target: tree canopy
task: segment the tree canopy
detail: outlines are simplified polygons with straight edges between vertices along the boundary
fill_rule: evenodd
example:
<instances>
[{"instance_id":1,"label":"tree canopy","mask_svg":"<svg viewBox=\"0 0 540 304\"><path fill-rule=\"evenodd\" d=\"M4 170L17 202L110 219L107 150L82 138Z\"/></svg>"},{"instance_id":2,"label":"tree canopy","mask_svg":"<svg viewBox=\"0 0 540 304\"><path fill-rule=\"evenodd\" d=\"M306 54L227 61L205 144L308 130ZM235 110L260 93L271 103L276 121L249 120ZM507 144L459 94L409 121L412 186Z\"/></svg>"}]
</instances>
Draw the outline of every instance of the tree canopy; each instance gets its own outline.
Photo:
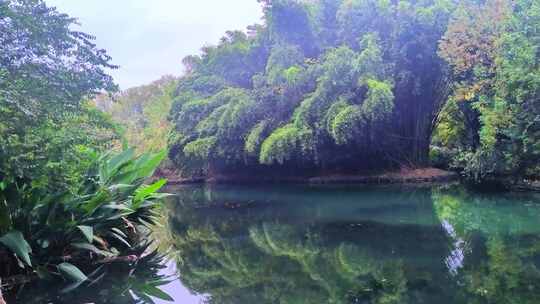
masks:
<instances>
[{"instance_id":1,"label":"tree canopy","mask_svg":"<svg viewBox=\"0 0 540 304\"><path fill-rule=\"evenodd\" d=\"M464 171L465 175L477 181L508 175L515 177L538 175L540 150L540 104L539 100L540 78L539 66L540 56L538 51L540 39L540 5L537 1L525 0L515 1L491 0L481 4L470 4L461 6L455 18L449 26L440 46L440 53L453 69L454 89L442 121L447 130L439 133L438 139L443 139L440 143L454 149L453 166Z\"/></svg>"},{"instance_id":2,"label":"tree canopy","mask_svg":"<svg viewBox=\"0 0 540 304\"><path fill-rule=\"evenodd\" d=\"M104 145L115 137L114 126L107 116L90 105L87 100L96 93L104 91L114 91L116 87L111 77L105 71L115 68L106 52L95 45L93 36L76 30L77 20L50 7L40 0L30 1L0 1L0 180L22 179L52 186L56 179L60 184L71 178L76 178L75 169L80 165L86 151L85 147L98 147Z\"/></svg>"},{"instance_id":3,"label":"tree canopy","mask_svg":"<svg viewBox=\"0 0 540 304\"><path fill-rule=\"evenodd\" d=\"M438 44L446 30L446 26L456 6L454 1L382 1L376 0L310 1L277 0L262 2L264 10L264 24L249 27L247 32L228 31L218 45L203 48L201 56L188 56L184 61L188 73L179 85L170 115L176 131L170 142L170 157L179 166L187 170L226 172L232 168L300 168L306 171L350 168L361 169L382 168L404 163L427 164L430 140L437 116L449 92L446 64L437 54Z\"/></svg>"},{"instance_id":4,"label":"tree canopy","mask_svg":"<svg viewBox=\"0 0 540 304\"><path fill-rule=\"evenodd\" d=\"M229 30L217 45L203 48L202 54L184 58L187 73L178 86L170 117L175 128L170 141L170 157L184 172L211 174L253 169L284 173L299 174L376 170L402 166L424 166L430 163L430 143L437 164L459 170L469 179L476 182L507 176L522 177L538 174L539 164L538 55L538 29L540 25L538 2L530 0L511 1L507 0L469 1L437 0L414 1L358 0L326 1L273 0L261 1L264 11L264 24L249 26L247 32Z\"/></svg>"}]
</instances>

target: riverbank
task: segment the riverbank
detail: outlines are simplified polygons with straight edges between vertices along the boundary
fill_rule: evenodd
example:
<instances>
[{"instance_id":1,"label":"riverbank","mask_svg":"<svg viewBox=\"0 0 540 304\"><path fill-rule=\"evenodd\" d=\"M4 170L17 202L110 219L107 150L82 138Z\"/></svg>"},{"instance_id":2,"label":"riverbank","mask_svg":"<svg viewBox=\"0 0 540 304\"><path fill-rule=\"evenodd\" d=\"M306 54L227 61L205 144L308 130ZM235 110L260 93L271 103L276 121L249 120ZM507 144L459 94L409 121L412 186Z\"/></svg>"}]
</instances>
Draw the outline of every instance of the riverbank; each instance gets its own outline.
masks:
<instances>
[{"instance_id":1,"label":"riverbank","mask_svg":"<svg viewBox=\"0 0 540 304\"><path fill-rule=\"evenodd\" d=\"M287 183L320 184L412 184L435 183L443 183L456 181L460 178L457 173L434 168L418 168L416 169L404 168L398 171L387 172L376 174L358 175L332 174L321 176L301 177L279 176L256 176L234 175L216 175L209 177L182 177L171 171L159 171L159 177L163 177L168 179L168 184L175 184L177 185L186 184L217 183L219 184L234 183Z\"/></svg>"}]
</instances>

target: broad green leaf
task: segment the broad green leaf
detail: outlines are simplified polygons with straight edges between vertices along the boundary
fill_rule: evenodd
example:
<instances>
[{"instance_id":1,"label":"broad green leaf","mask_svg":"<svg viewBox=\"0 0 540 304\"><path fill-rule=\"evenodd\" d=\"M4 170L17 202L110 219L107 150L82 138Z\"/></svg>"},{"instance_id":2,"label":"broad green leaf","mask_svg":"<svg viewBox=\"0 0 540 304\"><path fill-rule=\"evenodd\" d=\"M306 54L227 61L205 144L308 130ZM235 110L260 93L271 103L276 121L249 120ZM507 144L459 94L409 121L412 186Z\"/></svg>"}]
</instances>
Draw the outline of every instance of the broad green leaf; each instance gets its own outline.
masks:
<instances>
[{"instance_id":1,"label":"broad green leaf","mask_svg":"<svg viewBox=\"0 0 540 304\"><path fill-rule=\"evenodd\" d=\"M132 212L126 212L118 213L105 219L107 221L113 221L121 218L124 217L128 216L134 212L134 211Z\"/></svg>"},{"instance_id":2,"label":"broad green leaf","mask_svg":"<svg viewBox=\"0 0 540 304\"><path fill-rule=\"evenodd\" d=\"M144 226L150 228L154 225L153 224L148 222L142 218L139 218L138 221Z\"/></svg>"},{"instance_id":3,"label":"broad green leaf","mask_svg":"<svg viewBox=\"0 0 540 304\"><path fill-rule=\"evenodd\" d=\"M59 272L65 277L69 279L73 282L83 282L87 280L87 277L80 269L73 265L69 263L65 262L66 263L62 263L57 266Z\"/></svg>"},{"instance_id":4,"label":"broad green leaf","mask_svg":"<svg viewBox=\"0 0 540 304\"><path fill-rule=\"evenodd\" d=\"M165 179L160 179L160 180L150 185L143 185L136 190L135 193L133 200L135 204L135 208L137 208L142 201L147 197L156 192L160 189L166 184L167 180Z\"/></svg>"},{"instance_id":5,"label":"broad green leaf","mask_svg":"<svg viewBox=\"0 0 540 304\"><path fill-rule=\"evenodd\" d=\"M126 212L127 213L132 213L136 210L134 210L123 204L114 203L110 203L102 206L102 208L116 210L121 210Z\"/></svg>"},{"instance_id":6,"label":"broad green leaf","mask_svg":"<svg viewBox=\"0 0 540 304\"><path fill-rule=\"evenodd\" d=\"M85 226L81 225L76 227L82 232L82 233L85 237L89 243L92 243L94 235L93 230L93 228L89 226Z\"/></svg>"},{"instance_id":7,"label":"broad green leaf","mask_svg":"<svg viewBox=\"0 0 540 304\"><path fill-rule=\"evenodd\" d=\"M130 148L118 154L112 158L107 162L107 168L108 174L113 174L115 170L119 169L121 166L132 160L135 151L134 148ZM107 179L109 178L108 176Z\"/></svg>"},{"instance_id":8,"label":"broad green leaf","mask_svg":"<svg viewBox=\"0 0 540 304\"><path fill-rule=\"evenodd\" d=\"M164 150L160 152L152 155L151 156L148 160L143 163L137 163L138 172L137 177L139 178L143 178L150 177L154 172L166 155L166 151Z\"/></svg>"},{"instance_id":9,"label":"broad green leaf","mask_svg":"<svg viewBox=\"0 0 540 304\"><path fill-rule=\"evenodd\" d=\"M82 207L87 213L88 214L92 214L95 210L108 201L110 197L109 195L110 194L105 191L99 191L90 201L83 203Z\"/></svg>"},{"instance_id":10,"label":"broad green leaf","mask_svg":"<svg viewBox=\"0 0 540 304\"><path fill-rule=\"evenodd\" d=\"M115 176L111 179L111 183L133 183L137 180L138 176L138 170L136 169L130 169Z\"/></svg>"},{"instance_id":11,"label":"broad green leaf","mask_svg":"<svg viewBox=\"0 0 540 304\"><path fill-rule=\"evenodd\" d=\"M115 184L111 186L107 189L113 193L117 193L119 192L124 193L130 191L133 187L134 189L134 185L128 184Z\"/></svg>"},{"instance_id":12,"label":"broad green leaf","mask_svg":"<svg viewBox=\"0 0 540 304\"><path fill-rule=\"evenodd\" d=\"M0 238L0 242L4 245L14 253L28 265L32 266L29 254L33 251L30 246L24 238L23 234L20 231L14 230L9 232Z\"/></svg>"}]
</instances>

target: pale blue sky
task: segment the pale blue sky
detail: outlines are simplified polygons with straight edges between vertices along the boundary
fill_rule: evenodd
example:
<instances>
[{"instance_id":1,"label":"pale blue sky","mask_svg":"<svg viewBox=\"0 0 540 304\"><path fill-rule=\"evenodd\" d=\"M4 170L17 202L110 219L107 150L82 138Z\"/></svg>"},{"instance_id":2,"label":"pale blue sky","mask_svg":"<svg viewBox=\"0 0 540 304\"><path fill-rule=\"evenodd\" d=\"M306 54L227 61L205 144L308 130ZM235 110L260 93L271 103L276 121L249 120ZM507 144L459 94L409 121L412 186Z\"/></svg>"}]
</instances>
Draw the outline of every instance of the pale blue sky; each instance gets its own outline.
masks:
<instances>
[{"instance_id":1,"label":"pale blue sky","mask_svg":"<svg viewBox=\"0 0 540 304\"><path fill-rule=\"evenodd\" d=\"M261 22L262 11L256 0L44 0L51 6L56 6L59 10L79 19L82 24L82 31L95 35L99 47L106 49L113 58L113 63L121 66L119 70L110 72L122 89L151 82L166 74L178 75L182 73L181 58L191 54L197 54L202 46L209 44L216 44L225 31L233 29L244 29L248 25Z\"/></svg>"}]
</instances>

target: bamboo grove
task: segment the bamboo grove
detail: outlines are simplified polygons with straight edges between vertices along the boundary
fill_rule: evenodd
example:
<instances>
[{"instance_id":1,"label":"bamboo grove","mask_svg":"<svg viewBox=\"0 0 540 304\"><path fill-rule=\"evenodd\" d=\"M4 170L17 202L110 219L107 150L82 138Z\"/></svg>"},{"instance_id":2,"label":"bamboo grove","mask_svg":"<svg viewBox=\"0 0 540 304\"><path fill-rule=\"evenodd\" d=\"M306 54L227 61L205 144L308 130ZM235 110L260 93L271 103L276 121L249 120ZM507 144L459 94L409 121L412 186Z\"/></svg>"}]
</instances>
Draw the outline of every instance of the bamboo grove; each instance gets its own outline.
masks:
<instances>
[{"instance_id":1,"label":"bamboo grove","mask_svg":"<svg viewBox=\"0 0 540 304\"><path fill-rule=\"evenodd\" d=\"M522 176L535 173L537 147L534 139L537 122L538 37L539 13L538 3L528 0L510 2L501 0L477 1L430 0L420 1L358 0L335 1L331 0L311 1L275 0L262 2L265 16L262 25L249 26L247 32L229 30L216 46L203 47L201 55L186 57L183 61L187 74L179 83L169 117L175 127L170 140L170 159L187 174L231 174L239 171L287 174L340 173L387 169L402 166L424 166L434 159L442 162L442 166L456 168L473 180L509 174Z\"/></svg>"}]
</instances>

